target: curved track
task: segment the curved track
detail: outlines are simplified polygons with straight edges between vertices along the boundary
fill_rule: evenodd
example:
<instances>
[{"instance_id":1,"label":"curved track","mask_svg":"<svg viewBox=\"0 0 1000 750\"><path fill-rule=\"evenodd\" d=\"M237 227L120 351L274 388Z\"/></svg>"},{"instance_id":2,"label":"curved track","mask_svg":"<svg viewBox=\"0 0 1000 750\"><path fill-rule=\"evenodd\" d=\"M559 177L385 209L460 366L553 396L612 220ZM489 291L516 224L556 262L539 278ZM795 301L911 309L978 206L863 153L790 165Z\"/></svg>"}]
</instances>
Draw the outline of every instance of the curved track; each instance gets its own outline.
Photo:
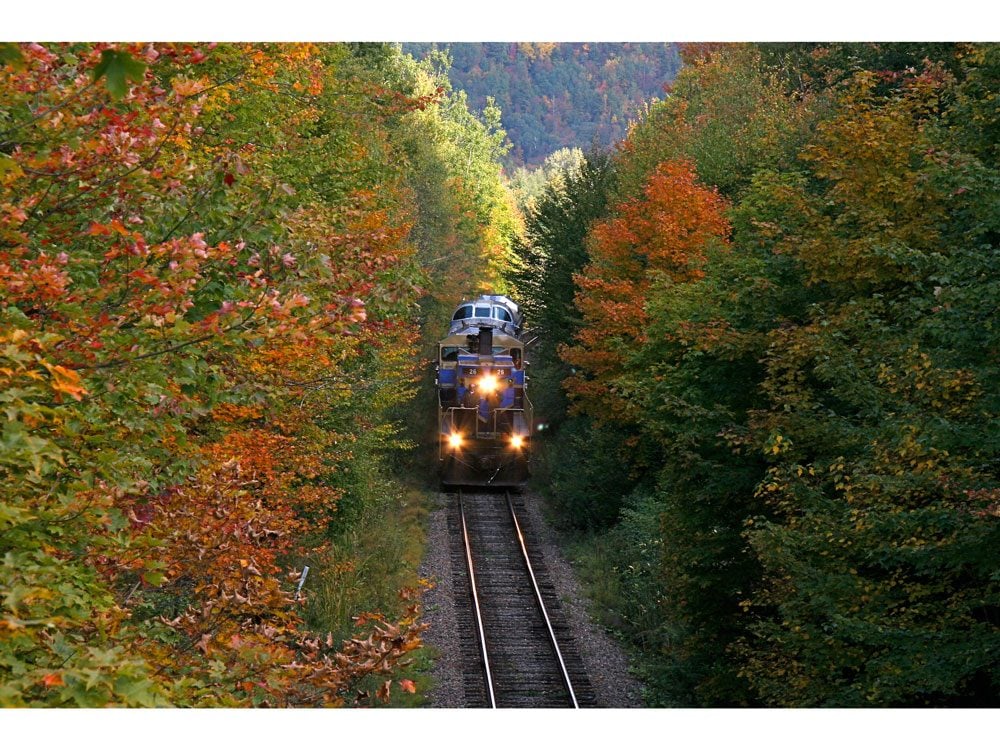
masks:
<instances>
[{"instance_id":1,"label":"curved track","mask_svg":"<svg viewBox=\"0 0 1000 750\"><path fill-rule=\"evenodd\" d=\"M452 554L458 569L463 569L469 605L462 627L469 633L462 650L466 668L466 692L469 704L493 707L576 707L594 705L594 695L572 643L542 562L526 545L526 530L517 515L516 503L509 493L468 495L458 492L454 502L457 544L453 544Z\"/></svg>"}]
</instances>

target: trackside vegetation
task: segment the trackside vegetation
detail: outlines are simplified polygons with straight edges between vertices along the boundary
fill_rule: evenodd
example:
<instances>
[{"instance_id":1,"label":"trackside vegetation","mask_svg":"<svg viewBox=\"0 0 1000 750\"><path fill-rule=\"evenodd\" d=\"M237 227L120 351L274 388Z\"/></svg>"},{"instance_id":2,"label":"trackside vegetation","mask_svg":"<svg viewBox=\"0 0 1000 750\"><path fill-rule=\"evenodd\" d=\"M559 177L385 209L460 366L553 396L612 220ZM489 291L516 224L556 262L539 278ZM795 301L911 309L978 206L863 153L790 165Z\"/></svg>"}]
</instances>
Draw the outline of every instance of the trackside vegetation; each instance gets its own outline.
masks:
<instances>
[{"instance_id":1,"label":"trackside vegetation","mask_svg":"<svg viewBox=\"0 0 1000 750\"><path fill-rule=\"evenodd\" d=\"M407 666L421 644L416 568L421 517L411 493L388 480L387 462L411 441L394 418L423 374L421 313L457 293L428 270L441 263L452 268L447 283L473 289L510 251L515 220L494 159L504 139L432 70L385 44L10 44L0 49L0 706L326 706L379 704L417 690Z\"/></svg>"},{"instance_id":2,"label":"trackside vegetation","mask_svg":"<svg viewBox=\"0 0 1000 750\"><path fill-rule=\"evenodd\" d=\"M1000 47L990 44L734 45L689 45L667 99L654 103L612 155L589 157L585 166L550 186L528 214L518 279L553 346L544 350L538 400L553 409L548 486L561 522L575 530L608 624L632 642L654 706L996 706L1000 695L1000 383L997 309L1000 238L997 88L1000 84ZM580 175L608 169L609 179L583 180Z\"/></svg>"}]
</instances>

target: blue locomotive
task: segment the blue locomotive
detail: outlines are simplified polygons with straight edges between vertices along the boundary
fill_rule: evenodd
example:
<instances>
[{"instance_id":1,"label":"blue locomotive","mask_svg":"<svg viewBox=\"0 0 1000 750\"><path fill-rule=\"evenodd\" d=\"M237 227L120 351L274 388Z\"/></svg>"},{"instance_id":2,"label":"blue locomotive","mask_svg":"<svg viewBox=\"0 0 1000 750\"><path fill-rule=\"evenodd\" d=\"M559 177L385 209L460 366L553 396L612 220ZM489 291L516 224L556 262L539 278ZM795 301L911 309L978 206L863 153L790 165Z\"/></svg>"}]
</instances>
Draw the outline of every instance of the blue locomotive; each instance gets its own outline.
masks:
<instances>
[{"instance_id":1,"label":"blue locomotive","mask_svg":"<svg viewBox=\"0 0 1000 750\"><path fill-rule=\"evenodd\" d=\"M505 296L490 294L460 303L453 314L447 337L439 341L436 384L438 393L439 459L442 484L465 485L516 487L526 483L529 473L532 408L526 392L523 328L523 318L516 304Z\"/></svg>"}]
</instances>

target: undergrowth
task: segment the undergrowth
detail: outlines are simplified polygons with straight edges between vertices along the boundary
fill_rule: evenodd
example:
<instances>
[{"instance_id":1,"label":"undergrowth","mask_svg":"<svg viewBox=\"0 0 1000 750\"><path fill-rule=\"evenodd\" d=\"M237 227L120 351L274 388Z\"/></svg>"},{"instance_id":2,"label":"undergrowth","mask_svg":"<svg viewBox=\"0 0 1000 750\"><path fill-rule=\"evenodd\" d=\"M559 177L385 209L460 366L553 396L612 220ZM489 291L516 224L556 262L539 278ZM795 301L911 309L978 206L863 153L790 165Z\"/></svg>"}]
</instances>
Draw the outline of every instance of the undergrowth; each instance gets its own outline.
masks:
<instances>
[{"instance_id":1,"label":"undergrowth","mask_svg":"<svg viewBox=\"0 0 1000 750\"><path fill-rule=\"evenodd\" d=\"M428 508L426 491L406 486L393 479L382 478L370 483L366 490L367 497L350 527L336 534L330 547L312 559L302 561L311 568L304 590L308 598L307 611L310 624L316 629L331 633L336 641L350 638L356 630L354 618L365 613L380 613L391 619L401 617L425 584L418 576L418 569L423 555ZM409 664L391 677L396 681L392 689L390 706L418 706L424 704L433 657L432 650L426 645L413 653ZM360 688L373 695L388 676L382 679L372 678ZM402 680L411 680L417 690L413 695L401 690L397 684Z\"/></svg>"}]
</instances>

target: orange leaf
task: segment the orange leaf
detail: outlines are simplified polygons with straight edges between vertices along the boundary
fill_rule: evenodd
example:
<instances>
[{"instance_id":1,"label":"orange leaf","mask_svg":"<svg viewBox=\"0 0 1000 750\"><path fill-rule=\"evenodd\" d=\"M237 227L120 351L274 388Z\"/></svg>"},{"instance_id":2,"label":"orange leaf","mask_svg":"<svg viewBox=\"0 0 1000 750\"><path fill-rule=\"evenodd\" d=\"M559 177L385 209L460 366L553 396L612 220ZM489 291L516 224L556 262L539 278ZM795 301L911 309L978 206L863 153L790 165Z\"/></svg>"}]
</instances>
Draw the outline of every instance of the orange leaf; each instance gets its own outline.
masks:
<instances>
[{"instance_id":1,"label":"orange leaf","mask_svg":"<svg viewBox=\"0 0 1000 750\"><path fill-rule=\"evenodd\" d=\"M53 687L62 686L65 684L61 675L57 673L51 673L43 676L42 683L47 687Z\"/></svg>"},{"instance_id":2,"label":"orange leaf","mask_svg":"<svg viewBox=\"0 0 1000 750\"><path fill-rule=\"evenodd\" d=\"M411 694L416 692L416 687L412 680L407 679L403 679L399 681L400 687L407 692L411 693Z\"/></svg>"},{"instance_id":3,"label":"orange leaf","mask_svg":"<svg viewBox=\"0 0 1000 750\"><path fill-rule=\"evenodd\" d=\"M51 365L47 363L43 363L50 373L52 377L51 387L55 391L68 394L78 401L82 400L82 396L88 392L81 384L80 377L77 372L58 365Z\"/></svg>"}]
</instances>

